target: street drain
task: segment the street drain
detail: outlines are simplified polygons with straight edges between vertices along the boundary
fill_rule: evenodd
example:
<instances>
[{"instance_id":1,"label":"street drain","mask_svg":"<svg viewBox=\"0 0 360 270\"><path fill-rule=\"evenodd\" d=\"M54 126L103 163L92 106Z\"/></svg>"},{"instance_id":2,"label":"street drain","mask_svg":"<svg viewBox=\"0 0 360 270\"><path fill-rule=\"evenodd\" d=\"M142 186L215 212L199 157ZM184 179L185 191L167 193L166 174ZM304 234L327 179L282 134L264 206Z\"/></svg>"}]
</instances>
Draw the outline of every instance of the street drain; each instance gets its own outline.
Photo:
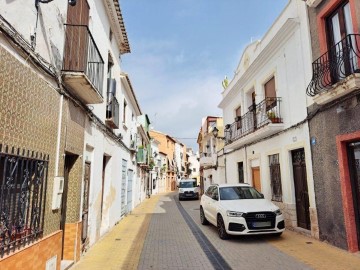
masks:
<instances>
[{"instance_id":1,"label":"street drain","mask_svg":"<svg viewBox=\"0 0 360 270\"><path fill-rule=\"evenodd\" d=\"M120 238L116 238L115 241L120 241L121 239Z\"/></svg>"},{"instance_id":2,"label":"street drain","mask_svg":"<svg viewBox=\"0 0 360 270\"><path fill-rule=\"evenodd\" d=\"M306 242L306 244L312 244L312 242Z\"/></svg>"}]
</instances>

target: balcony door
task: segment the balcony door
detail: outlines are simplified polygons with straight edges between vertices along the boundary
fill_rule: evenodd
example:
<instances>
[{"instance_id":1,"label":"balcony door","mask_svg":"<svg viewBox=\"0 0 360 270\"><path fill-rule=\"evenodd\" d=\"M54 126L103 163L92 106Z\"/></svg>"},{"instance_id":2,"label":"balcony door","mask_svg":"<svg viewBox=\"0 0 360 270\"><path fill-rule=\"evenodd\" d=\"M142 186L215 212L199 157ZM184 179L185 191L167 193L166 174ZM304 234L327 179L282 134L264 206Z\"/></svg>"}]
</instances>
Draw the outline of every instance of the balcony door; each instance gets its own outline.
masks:
<instances>
[{"instance_id":1,"label":"balcony door","mask_svg":"<svg viewBox=\"0 0 360 270\"><path fill-rule=\"evenodd\" d=\"M89 36L88 34L89 14L90 8L86 0L77 0L77 4L74 6L68 5L67 16L66 37L65 45L66 44L64 56L64 70L80 71L85 72L87 59L88 45L88 40Z\"/></svg>"},{"instance_id":2,"label":"balcony door","mask_svg":"<svg viewBox=\"0 0 360 270\"><path fill-rule=\"evenodd\" d=\"M345 78L356 70L358 65L355 56L352 46L355 37L349 36L348 35L353 33L353 28L349 2L345 2L336 9L327 19L327 26L329 54L329 59L332 65L331 72L331 78L333 83L338 82L341 78Z\"/></svg>"}]
</instances>

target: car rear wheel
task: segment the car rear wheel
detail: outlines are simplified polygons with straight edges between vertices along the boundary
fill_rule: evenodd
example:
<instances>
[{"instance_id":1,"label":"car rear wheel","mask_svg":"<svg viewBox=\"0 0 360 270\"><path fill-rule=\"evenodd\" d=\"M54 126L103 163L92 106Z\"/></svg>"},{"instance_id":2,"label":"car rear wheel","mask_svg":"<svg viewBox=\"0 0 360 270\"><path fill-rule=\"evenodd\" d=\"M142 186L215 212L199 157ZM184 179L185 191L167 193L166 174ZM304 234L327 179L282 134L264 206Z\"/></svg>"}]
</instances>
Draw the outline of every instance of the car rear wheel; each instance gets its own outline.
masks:
<instances>
[{"instance_id":1,"label":"car rear wheel","mask_svg":"<svg viewBox=\"0 0 360 270\"><path fill-rule=\"evenodd\" d=\"M200 207L200 220L202 225L208 225L209 223L205 216L204 212L202 207Z\"/></svg>"},{"instance_id":2,"label":"car rear wheel","mask_svg":"<svg viewBox=\"0 0 360 270\"><path fill-rule=\"evenodd\" d=\"M227 232L226 233L225 225L223 219L221 215L218 215L217 222L218 236L219 234L220 239L225 240L229 238L229 236Z\"/></svg>"}]
</instances>

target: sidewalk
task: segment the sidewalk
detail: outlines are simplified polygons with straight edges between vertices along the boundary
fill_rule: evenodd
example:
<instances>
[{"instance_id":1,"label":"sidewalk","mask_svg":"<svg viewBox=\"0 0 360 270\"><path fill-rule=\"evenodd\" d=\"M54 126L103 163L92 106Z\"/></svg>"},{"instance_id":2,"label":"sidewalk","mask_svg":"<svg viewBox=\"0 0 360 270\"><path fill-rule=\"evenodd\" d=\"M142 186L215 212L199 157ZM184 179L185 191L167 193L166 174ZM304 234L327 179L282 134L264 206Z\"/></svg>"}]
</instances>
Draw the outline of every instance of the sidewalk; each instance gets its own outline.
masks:
<instances>
[{"instance_id":1,"label":"sidewalk","mask_svg":"<svg viewBox=\"0 0 360 270\"><path fill-rule=\"evenodd\" d=\"M286 254L306 264L315 269L338 270L352 270L360 269L360 253L353 254L341 249L309 237L304 236L292 231L287 230L283 234L281 238L269 240L269 243Z\"/></svg>"},{"instance_id":2,"label":"sidewalk","mask_svg":"<svg viewBox=\"0 0 360 270\"><path fill-rule=\"evenodd\" d=\"M98 270L131 269L137 269L141 253L153 210L162 195L155 195L142 203L132 211L133 212L124 218L108 233L98 242L94 244L84 256L80 260L80 261L69 269L74 270Z\"/></svg>"}]
</instances>

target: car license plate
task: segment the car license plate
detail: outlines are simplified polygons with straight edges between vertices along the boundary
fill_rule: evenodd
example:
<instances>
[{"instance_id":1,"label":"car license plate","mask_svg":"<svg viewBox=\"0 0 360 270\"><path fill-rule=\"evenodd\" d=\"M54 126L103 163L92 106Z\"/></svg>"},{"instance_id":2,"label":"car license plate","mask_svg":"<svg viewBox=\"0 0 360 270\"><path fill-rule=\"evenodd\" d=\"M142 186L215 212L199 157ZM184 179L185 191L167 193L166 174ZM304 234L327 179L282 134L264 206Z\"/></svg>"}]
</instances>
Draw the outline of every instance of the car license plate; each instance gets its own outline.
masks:
<instances>
[{"instance_id":1,"label":"car license plate","mask_svg":"<svg viewBox=\"0 0 360 270\"><path fill-rule=\"evenodd\" d=\"M184 194L187 196L192 196L192 194Z\"/></svg>"},{"instance_id":2,"label":"car license plate","mask_svg":"<svg viewBox=\"0 0 360 270\"><path fill-rule=\"evenodd\" d=\"M253 228L254 227L258 228L271 226L271 222L269 221L265 221L267 222L253 222L252 226L253 224Z\"/></svg>"}]
</instances>

